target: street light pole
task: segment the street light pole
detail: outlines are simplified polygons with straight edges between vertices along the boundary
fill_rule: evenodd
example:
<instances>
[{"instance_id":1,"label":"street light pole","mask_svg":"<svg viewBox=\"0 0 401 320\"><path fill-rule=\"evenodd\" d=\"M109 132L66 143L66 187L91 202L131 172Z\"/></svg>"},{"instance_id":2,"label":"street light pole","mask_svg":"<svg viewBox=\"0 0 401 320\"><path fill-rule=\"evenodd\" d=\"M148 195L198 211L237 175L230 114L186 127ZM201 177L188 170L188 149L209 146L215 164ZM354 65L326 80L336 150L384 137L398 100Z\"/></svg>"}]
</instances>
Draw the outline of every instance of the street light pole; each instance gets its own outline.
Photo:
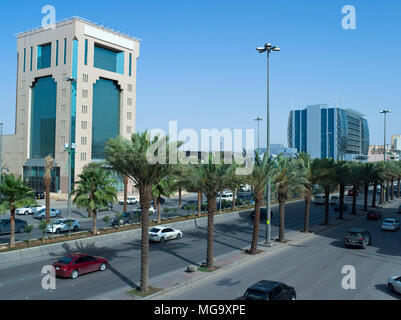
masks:
<instances>
[{"instance_id":1,"label":"street light pole","mask_svg":"<svg viewBox=\"0 0 401 320\"><path fill-rule=\"evenodd\" d=\"M384 109L383 110L379 112L383 114L384 114L384 161L386 161L386 117L387 113L391 113L389 112L391 111Z\"/></svg>"},{"instance_id":2,"label":"street light pole","mask_svg":"<svg viewBox=\"0 0 401 320\"><path fill-rule=\"evenodd\" d=\"M253 120L257 121L257 127L258 143L258 152L260 152L259 137L259 124L261 120L262 122L262 119L258 117L254 118Z\"/></svg>"},{"instance_id":3,"label":"street light pole","mask_svg":"<svg viewBox=\"0 0 401 320\"><path fill-rule=\"evenodd\" d=\"M267 113L266 118L267 134L266 149L267 157L270 158L270 107L269 102L270 104L269 97L269 58L271 51L280 51L280 48L276 46L272 46L270 43L266 43L263 47L257 47L256 50L260 53L266 52L267 60ZM267 181L266 194L266 208L267 212L266 231L266 240L265 244L270 247L271 243L271 226L270 222L271 218L271 194L270 177Z\"/></svg>"}]
</instances>

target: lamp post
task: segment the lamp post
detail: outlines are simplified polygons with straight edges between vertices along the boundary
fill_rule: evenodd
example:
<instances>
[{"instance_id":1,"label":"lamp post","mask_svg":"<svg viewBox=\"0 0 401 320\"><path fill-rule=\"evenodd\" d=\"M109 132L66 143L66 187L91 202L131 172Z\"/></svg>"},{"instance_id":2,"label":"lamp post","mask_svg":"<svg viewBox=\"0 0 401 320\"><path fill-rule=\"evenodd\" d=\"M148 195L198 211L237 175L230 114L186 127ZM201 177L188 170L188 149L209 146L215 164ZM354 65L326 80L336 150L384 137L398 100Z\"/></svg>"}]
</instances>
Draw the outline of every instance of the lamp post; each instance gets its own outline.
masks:
<instances>
[{"instance_id":1,"label":"lamp post","mask_svg":"<svg viewBox=\"0 0 401 320\"><path fill-rule=\"evenodd\" d=\"M68 191L67 210L67 217L70 217L71 209L71 166L72 156L74 153L76 148L76 144L75 143L71 143L71 144L66 143L64 146L64 152L65 150L68 154Z\"/></svg>"},{"instance_id":2,"label":"lamp post","mask_svg":"<svg viewBox=\"0 0 401 320\"><path fill-rule=\"evenodd\" d=\"M280 48L276 46L272 46L270 43L266 43L263 47L257 47L256 50L260 53L266 52L267 60L267 108L266 121L267 131L266 152L269 159L270 157L270 117L269 94L269 57L271 52L274 51L279 52ZM266 229L266 245L271 246L271 226L270 222L271 216L271 194L270 177L267 182L266 208L267 212Z\"/></svg>"},{"instance_id":3,"label":"lamp post","mask_svg":"<svg viewBox=\"0 0 401 320\"><path fill-rule=\"evenodd\" d=\"M379 112L383 114L384 114L384 161L386 161L386 114L391 112L389 110L383 109L383 110Z\"/></svg>"},{"instance_id":4,"label":"lamp post","mask_svg":"<svg viewBox=\"0 0 401 320\"><path fill-rule=\"evenodd\" d=\"M252 120L257 121L257 127L258 143L258 152L260 152L259 137L259 124L261 120L262 122L262 119L258 117L257 117Z\"/></svg>"}]
</instances>

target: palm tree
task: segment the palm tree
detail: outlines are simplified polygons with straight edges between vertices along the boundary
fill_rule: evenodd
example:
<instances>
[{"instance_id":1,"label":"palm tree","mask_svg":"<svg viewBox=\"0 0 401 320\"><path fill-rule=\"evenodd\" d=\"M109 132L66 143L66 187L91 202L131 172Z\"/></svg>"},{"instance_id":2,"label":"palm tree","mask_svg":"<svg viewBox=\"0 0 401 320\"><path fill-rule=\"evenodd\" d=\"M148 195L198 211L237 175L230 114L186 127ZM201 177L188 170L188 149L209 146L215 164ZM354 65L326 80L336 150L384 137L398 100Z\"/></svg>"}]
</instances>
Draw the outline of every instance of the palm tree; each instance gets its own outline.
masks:
<instances>
[{"instance_id":1,"label":"palm tree","mask_svg":"<svg viewBox=\"0 0 401 320\"><path fill-rule=\"evenodd\" d=\"M227 186L227 182L230 165L218 163L220 164L213 163L214 156L210 154L207 162L203 164L189 165L188 170L189 168L188 176L200 189L206 196L207 200L208 219L207 234L207 248L206 263L205 267L210 269L214 267L214 216L217 209L216 200L218 193L224 190Z\"/></svg>"},{"instance_id":2,"label":"palm tree","mask_svg":"<svg viewBox=\"0 0 401 320\"><path fill-rule=\"evenodd\" d=\"M306 178L307 178L304 190L305 207L304 224L304 232L307 233L309 232L309 216L312 191L313 186L316 180L312 170L311 159L309 154L305 152L302 152L298 153L297 158L299 161L300 166L301 170L305 170L306 172Z\"/></svg>"},{"instance_id":3,"label":"palm tree","mask_svg":"<svg viewBox=\"0 0 401 320\"><path fill-rule=\"evenodd\" d=\"M272 183L277 191L277 195L279 204L280 219L279 228L279 242L285 242L285 229L284 225L285 209L285 203L288 198L288 195L291 193L300 194L298 193L304 194L305 190L305 186L308 182L306 169L300 170L299 160L297 159L284 158L281 154L277 159L275 167L275 171L273 175Z\"/></svg>"},{"instance_id":4,"label":"palm tree","mask_svg":"<svg viewBox=\"0 0 401 320\"><path fill-rule=\"evenodd\" d=\"M0 213L4 214L6 211L10 210L10 224L11 230L10 243L10 247L15 247L15 210L20 207L27 205L32 205L36 204L34 197L34 193L21 178L22 177L15 178L13 174L7 174L2 176L0 187L0 192L2 195L2 202L0 206Z\"/></svg>"},{"instance_id":5,"label":"palm tree","mask_svg":"<svg viewBox=\"0 0 401 320\"><path fill-rule=\"evenodd\" d=\"M377 186L381 184L382 168L381 163L379 162L377 162L373 164L373 166L371 174L373 185L373 189L372 202L371 207L374 208L376 207L376 200L377 190ZM381 190L380 192L380 196L382 195Z\"/></svg>"},{"instance_id":6,"label":"palm tree","mask_svg":"<svg viewBox=\"0 0 401 320\"><path fill-rule=\"evenodd\" d=\"M266 186L268 179L272 176L273 170L274 161L270 160L266 153L264 153L263 160L261 160L258 151L255 151L254 167L252 173L246 177L247 181L252 187L254 191L255 209L255 215L253 223L253 229L251 246L250 250L250 254L254 255L257 251L258 239L259 228L260 220L260 208L263 201L263 197Z\"/></svg>"},{"instance_id":7,"label":"palm tree","mask_svg":"<svg viewBox=\"0 0 401 320\"><path fill-rule=\"evenodd\" d=\"M324 159L315 159L312 163L312 170L320 186L323 187L325 196L325 220L324 224L329 224L329 201L330 193L336 189L337 185L336 178L334 168L334 160L332 159L322 158Z\"/></svg>"},{"instance_id":8,"label":"palm tree","mask_svg":"<svg viewBox=\"0 0 401 320\"><path fill-rule=\"evenodd\" d=\"M339 186L339 219L343 219L344 207L344 203L345 185L347 185L349 181L349 177L350 173L349 168L346 161L340 160L334 162L334 167L335 179L337 183ZM357 191L355 190L354 194Z\"/></svg>"},{"instance_id":9,"label":"palm tree","mask_svg":"<svg viewBox=\"0 0 401 320\"><path fill-rule=\"evenodd\" d=\"M359 174L361 181L362 186L363 184L364 192L364 206L363 210L366 211L368 210L368 196L369 188L370 184L374 182L374 180L375 164L371 162L367 162L365 163L361 163L360 166L360 170ZM372 196L375 196L376 189L375 191L374 189L374 195Z\"/></svg>"},{"instance_id":10,"label":"palm tree","mask_svg":"<svg viewBox=\"0 0 401 320\"><path fill-rule=\"evenodd\" d=\"M54 164L54 160L51 155L48 155L45 159L45 172L44 179L45 193L46 213L46 222L49 223L50 221L50 190L51 178L51 174Z\"/></svg>"},{"instance_id":11,"label":"palm tree","mask_svg":"<svg viewBox=\"0 0 401 320\"><path fill-rule=\"evenodd\" d=\"M93 234L97 234L97 213L99 209L107 207L108 203L117 200L117 192L114 186L115 180L111 178L111 172L105 168L101 163L92 162L84 166L82 173L78 175L79 179L76 183L76 188L70 193L74 196L73 203L81 208L91 209L93 222Z\"/></svg>"},{"instance_id":12,"label":"palm tree","mask_svg":"<svg viewBox=\"0 0 401 320\"><path fill-rule=\"evenodd\" d=\"M397 164L397 196L395 197L400 198L400 190L401 174L401 161L399 161L395 164Z\"/></svg>"},{"instance_id":13,"label":"palm tree","mask_svg":"<svg viewBox=\"0 0 401 320\"><path fill-rule=\"evenodd\" d=\"M159 138L157 135L151 140L147 131L143 131L145 132L132 134L130 141L120 136L107 142L105 147L106 159L111 167L127 176L136 183L139 189L142 213L141 222L141 273L139 290L146 293L149 289L148 281L149 275L149 210L151 203L151 187L170 174L173 167L168 161L169 152L177 152L176 149L183 143L179 142L169 143L168 137Z\"/></svg>"},{"instance_id":14,"label":"palm tree","mask_svg":"<svg viewBox=\"0 0 401 320\"><path fill-rule=\"evenodd\" d=\"M160 208L161 204L161 197L164 196L169 197L174 193L173 190L173 186L175 182L173 178L169 176L167 176L162 179L156 184L152 186L152 190L151 192L153 196L154 200L155 207L157 203L157 223L161 223L161 212Z\"/></svg>"},{"instance_id":15,"label":"palm tree","mask_svg":"<svg viewBox=\"0 0 401 320\"><path fill-rule=\"evenodd\" d=\"M352 214L356 214L356 202L357 192L362 184L363 184L364 179L363 175L365 170L363 165L357 162L350 162L347 164L349 168L348 179L348 180L354 190L353 195L352 210ZM369 183L365 184L365 189L366 197L367 195L368 189L366 189L366 185L368 188L369 184ZM367 200L367 196L366 198L365 196L366 202Z\"/></svg>"}]
</instances>

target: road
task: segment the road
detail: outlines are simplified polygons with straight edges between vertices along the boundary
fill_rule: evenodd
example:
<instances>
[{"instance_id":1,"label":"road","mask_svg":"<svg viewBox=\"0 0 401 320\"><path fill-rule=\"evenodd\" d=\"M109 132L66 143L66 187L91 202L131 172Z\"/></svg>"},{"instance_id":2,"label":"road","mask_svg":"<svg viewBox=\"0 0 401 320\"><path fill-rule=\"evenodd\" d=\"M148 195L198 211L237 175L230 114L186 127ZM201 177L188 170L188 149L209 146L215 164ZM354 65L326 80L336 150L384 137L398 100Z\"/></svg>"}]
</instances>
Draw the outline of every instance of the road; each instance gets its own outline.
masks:
<instances>
[{"instance_id":1,"label":"road","mask_svg":"<svg viewBox=\"0 0 401 320\"><path fill-rule=\"evenodd\" d=\"M55 255L53 259L45 259L41 261L0 269L0 299L89 299L97 296L102 293L134 286L138 283L140 274L140 240L133 240L120 243L116 243L112 246L82 248L82 252L106 257L112 266L103 273L98 272L86 275L73 280L69 279L57 279L57 289L52 291L43 290L41 286L41 268L55 261L59 256ZM175 270L182 270L189 264L199 264L205 260L206 246L206 228L191 226L182 229L184 235L183 239L170 241L164 244L152 243L150 247L150 278L157 277ZM216 257L248 247L252 236L252 221L247 212L225 218L224 222L216 223L215 228L215 253ZM310 261L302 261L301 256L306 258L305 254L294 253L294 257L300 258L303 264L296 266L297 259L290 258L287 265L292 268L293 273L299 273L301 269L312 264L316 261L323 261L327 264L337 259L336 253L328 259L324 253L325 259L319 256L325 250L332 250L331 246L337 247L341 251L339 239L343 236L340 231L337 238L327 238L328 243L319 242L319 246L310 252ZM286 231L302 229L304 206L302 202L290 203L286 206ZM311 224L318 223L324 219L324 206L311 206ZM278 219L277 208L274 208L275 213L272 223L272 235L276 237L278 230ZM265 225L261 224L260 240L264 240ZM399 237L398 233L391 234L385 235L387 240L394 236ZM387 251L376 259L386 259ZM283 267L277 266L277 268L283 272ZM297 248L302 251L303 247ZM315 285L313 280L311 285Z\"/></svg>"}]
</instances>

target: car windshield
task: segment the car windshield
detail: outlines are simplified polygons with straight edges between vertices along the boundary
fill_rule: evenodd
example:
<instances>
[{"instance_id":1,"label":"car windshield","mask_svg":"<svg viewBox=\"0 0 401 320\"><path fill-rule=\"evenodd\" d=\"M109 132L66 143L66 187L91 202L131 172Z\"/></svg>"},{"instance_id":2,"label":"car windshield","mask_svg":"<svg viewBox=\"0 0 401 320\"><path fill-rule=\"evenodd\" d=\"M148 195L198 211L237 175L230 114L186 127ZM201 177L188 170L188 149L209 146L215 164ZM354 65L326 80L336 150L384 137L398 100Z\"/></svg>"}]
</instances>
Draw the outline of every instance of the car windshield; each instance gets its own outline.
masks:
<instances>
[{"instance_id":1,"label":"car windshield","mask_svg":"<svg viewBox=\"0 0 401 320\"><path fill-rule=\"evenodd\" d=\"M60 219L55 221L54 220L53 224L60 224L64 222L64 221Z\"/></svg>"},{"instance_id":2,"label":"car windshield","mask_svg":"<svg viewBox=\"0 0 401 320\"><path fill-rule=\"evenodd\" d=\"M162 229L157 228L153 228L149 231L153 233L157 233Z\"/></svg>"},{"instance_id":3,"label":"car windshield","mask_svg":"<svg viewBox=\"0 0 401 320\"><path fill-rule=\"evenodd\" d=\"M386 219L382 222L387 223L394 223L394 221L389 219Z\"/></svg>"},{"instance_id":4,"label":"car windshield","mask_svg":"<svg viewBox=\"0 0 401 320\"><path fill-rule=\"evenodd\" d=\"M361 236L361 233L357 232L348 232L348 235L353 236Z\"/></svg>"},{"instance_id":5,"label":"car windshield","mask_svg":"<svg viewBox=\"0 0 401 320\"><path fill-rule=\"evenodd\" d=\"M247 292L245 294L246 299L249 300L266 300L266 292L254 290L247 290Z\"/></svg>"},{"instance_id":6,"label":"car windshield","mask_svg":"<svg viewBox=\"0 0 401 320\"><path fill-rule=\"evenodd\" d=\"M73 261L73 258L68 256L67 256L65 257L64 257L57 261L57 262L67 265L72 261Z\"/></svg>"}]
</instances>

